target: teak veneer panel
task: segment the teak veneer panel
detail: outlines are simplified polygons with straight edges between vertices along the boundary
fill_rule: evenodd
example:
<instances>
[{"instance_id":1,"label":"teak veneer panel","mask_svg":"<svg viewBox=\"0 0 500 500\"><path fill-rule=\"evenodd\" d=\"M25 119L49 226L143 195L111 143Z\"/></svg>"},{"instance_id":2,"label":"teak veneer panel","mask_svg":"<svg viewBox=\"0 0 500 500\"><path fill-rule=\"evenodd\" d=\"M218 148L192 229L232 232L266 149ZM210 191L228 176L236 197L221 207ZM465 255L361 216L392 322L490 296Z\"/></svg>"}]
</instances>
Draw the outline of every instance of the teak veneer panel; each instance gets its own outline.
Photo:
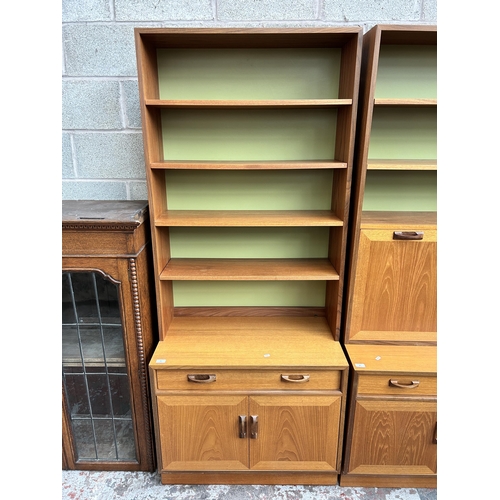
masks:
<instances>
[{"instance_id":1,"label":"teak veneer panel","mask_svg":"<svg viewBox=\"0 0 500 500\"><path fill-rule=\"evenodd\" d=\"M208 170L271 170L320 169L347 168L347 163L336 160L306 160L274 161L219 161L215 162L201 161L195 161L191 160L187 161L166 160L159 162L151 162L151 169Z\"/></svg>"},{"instance_id":2,"label":"teak veneer panel","mask_svg":"<svg viewBox=\"0 0 500 500\"><path fill-rule=\"evenodd\" d=\"M435 376L437 372L437 346L395 346L363 344L350 344L345 346L354 370L360 373L382 374L395 373L407 374L410 370L412 374L416 374L430 376Z\"/></svg>"},{"instance_id":3,"label":"teak veneer panel","mask_svg":"<svg viewBox=\"0 0 500 500\"><path fill-rule=\"evenodd\" d=\"M416 159L412 160L402 159L369 159L367 162L367 169L370 170L437 170L437 160L433 159L426 160Z\"/></svg>"},{"instance_id":4,"label":"teak veneer panel","mask_svg":"<svg viewBox=\"0 0 500 500\"><path fill-rule=\"evenodd\" d=\"M385 340L405 342L436 341L437 332L437 230L423 230L423 239L415 241L393 240L394 230L407 231L415 231L409 226L391 228L361 229L359 240L358 260L351 302L352 314L346 327L346 334L349 341L370 340L374 342ZM361 333L361 338L356 337Z\"/></svg>"},{"instance_id":5,"label":"teak veneer panel","mask_svg":"<svg viewBox=\"0 0 500 500\"><path fill-rule=\"evenodd\" d=\"M250 452L250 466L251 470L273 471L314 471L337 472L338 450L338 433L341 417L341 395L302 395L290 396L257 395L249 398L250 415L259 415L259 436L255 441L251 441ZM316 432L304 432L307 428Z\"/></svg>"},{"instance_id":6,"label":"teak veneer panel","mask_svg":"<svg viewBox=\"0 0 500 500\"><path fill-rule=\"evenodd\" d=\"M187 375L204 375L211 374L215 375L215 382L203 384L203 391L243 390L247 392L253 391L272 390L284 391L341 390L341 372L337 370L325 370L309 369L305 370L301 367L297 367L292 370L253 370L231 369L215 370L211 368L207 370L194 369L184 370L163 370L159 369L156 371L157 387L158 391L167 390L184 390L193 391L200 390L200 383L190 382ZM286 375L298 377L302 376L307 378L305 382L292 382L282 379L282 375Z\"/></svg>"},{"instance_id":7,"label":"teak veneer panel","mask_svg":"<svg viewBox=\"0 0 500 500\"><path fill-rule=\"evenodd\" d=\"M178 368L198 368L203 367L222 368L246 368L273 369L278 367L300 369L314 368L345 369L348 365L339 342L332 341L332 334L325 318L249 317L174 317L165 340L159 342L150 364L158 370Z\"/></svg>"},{"instance_id":8,"label":"teak veneer panel","mask_svg":"<svg viewBox=\"0 0 500 500\"><path fill-rule=\"evenodd\" d=\"M425 475L430 476L437 473L437 454L432 439L436 422L436 402L390 401L368 401L362 400L356 404L353 435L358 437L353 442L350 452L349 471L354 474L387 475L398 475L405 474L419 476Z\"/></svg>"},{"instance_id":9,"label":"teak veneer panel","mask_svg":"<svg viewBox=\"0 0 500 500\"><path fill-rule=\"evenodd\" d=\"M183 100L157 100L145 99L145 106L163 108L197 108L201 109L206 108L267 108L271 107L284 108L303 108L326 107L337 107L341 106L352 105L352 99L298 99L276 100L207 100L203 99Z\"/></svg>"},{"instance_id":10,"label":"teak veneer panel","mask_svg":"<svg viewBox=\"0 0 500 500\"><path fill-rule=\"evenodd\" d=\"M155 223L157 227L164 226L186 226L209 227L244 227L307 226L342 226L343 222L331 211L312 210L308 211L296 210L298 211L268 210L264 211L236 210L169 210L158 217Z\"/></svg>"},{"instance_id":11,"label":"teak veneer panel","mask_svg":"<svg viewBox=\"0 0 500 500\"><path fill-rule=\"evenodd\" d=\"M374 98L374 105L379 106L428 106L433 107L437 106L437 99L427 98L409 98L405 99L395 98L394 99L388 98Z\"/></svg>"},{"instance_id":12,"label":"teak veneer panel","mask_svg":"<svg viewBox=\"0 0 500 500\"><path fill-rule=\"evenodd\" d=\"M174 258L170 260L160 276L160 280L236 280L240 281L253 280L339 280L339 275L327 259L195 259Z\"/></svg>"},{"instance_id":13,"label":"teak veneer panel","mask_svg":"<svg viewBox=\"0 0 500 500\"><path fill-rule=\"evenodd\" d=\"M435 231L437 226L437 212L422 212L368 211L363 211L360 226L361 229L386 229L390 230L397 226L399 230L430 230Z\"/></svg>"}]
</instances>

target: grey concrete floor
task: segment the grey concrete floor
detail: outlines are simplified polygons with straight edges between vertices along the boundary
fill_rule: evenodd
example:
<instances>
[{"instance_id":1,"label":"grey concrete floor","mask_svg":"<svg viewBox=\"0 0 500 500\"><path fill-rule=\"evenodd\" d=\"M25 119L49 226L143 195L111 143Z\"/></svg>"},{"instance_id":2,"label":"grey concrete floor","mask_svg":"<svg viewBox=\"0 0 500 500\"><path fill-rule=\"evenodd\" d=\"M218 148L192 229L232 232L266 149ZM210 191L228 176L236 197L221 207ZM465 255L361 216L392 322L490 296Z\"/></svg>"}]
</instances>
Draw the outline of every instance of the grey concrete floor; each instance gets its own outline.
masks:
<instances>
[{"instance_id":1,"label":"grey concrete floor","mask_svg":"<svg viewBox=\"0 0 500 500\"><path fill-rule=\"evenodd\" d=\"M236 485L232 486L224 485L162 485L157 473L138 472L62 471L62 500L191 500L437 500L437 490L421 488L362 488L331 486L302 486Z\"/></svg>"}]
</instances>

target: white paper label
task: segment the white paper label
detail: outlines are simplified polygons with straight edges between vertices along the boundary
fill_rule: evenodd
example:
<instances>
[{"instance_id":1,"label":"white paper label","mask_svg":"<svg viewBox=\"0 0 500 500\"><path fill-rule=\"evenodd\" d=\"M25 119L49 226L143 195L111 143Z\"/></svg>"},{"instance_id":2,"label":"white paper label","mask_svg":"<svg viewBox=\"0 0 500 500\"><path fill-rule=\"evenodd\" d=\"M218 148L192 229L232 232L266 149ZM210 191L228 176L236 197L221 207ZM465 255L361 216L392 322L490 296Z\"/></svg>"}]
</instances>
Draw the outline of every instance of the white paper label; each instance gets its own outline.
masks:
<instances>
[{"instance_id":1,"label":"white paper label","mask_svg":"<svg viewBox=\"0 0 500 500\"><path fill-rule=\"evenodd\" d=\"M355 367L360 368L364 368L365 366L365 364L361 363L357 363L356 362Z\"/></svg>"}]
</instances>

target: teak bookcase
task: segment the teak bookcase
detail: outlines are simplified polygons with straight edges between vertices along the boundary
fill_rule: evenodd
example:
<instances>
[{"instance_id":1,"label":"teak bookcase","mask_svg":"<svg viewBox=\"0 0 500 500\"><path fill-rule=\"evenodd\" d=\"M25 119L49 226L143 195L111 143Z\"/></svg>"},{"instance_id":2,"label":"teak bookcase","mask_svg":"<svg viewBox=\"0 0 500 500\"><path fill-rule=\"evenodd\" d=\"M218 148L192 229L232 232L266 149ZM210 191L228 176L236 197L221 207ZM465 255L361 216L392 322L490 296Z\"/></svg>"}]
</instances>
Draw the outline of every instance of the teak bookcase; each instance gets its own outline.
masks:
<instances>
[{"instance_id":1,"label":"teak bookcase","mask_svg":"<svg viewBox=\"0 0 500 500\"><path fill-rule=\"evenodd\" d=\"M347 427L341 485L377 486L436 487L436 425L437 264L437 182L437 136L436 132L437 110L437 27L430 26L377 25L364 35L361 83L351 223L348 289L342 337L351 366Z\"/></svg>"},{"instance_id":2,"label":"teak bookcase","mask_svg":"<svg viewBox=\"0 0 500 500\"><path fill-rule=\"evenodd\" d=\"M336 484L340 468L348 365L339 343L362 35L361 27L315 29L135 29L146 169L149 195L160 341L150 365L160 474L164 483L287 483Z\"/></svg>"},{"instance_id":3,"label":"teak bookcase","mask_svg":"<svg viewBox=\"0 0 500 500\"><path fill-rule=\"evenodd\" d=\"M435 26L378 25L364 35L363 74L356 154L356 163L351 222L352 226L347 308L343 339L346 344L360 342L383 343L435 344L437 325L436 271L437 205L437 81L437 30Z\"/></svg>"}]
</instances>

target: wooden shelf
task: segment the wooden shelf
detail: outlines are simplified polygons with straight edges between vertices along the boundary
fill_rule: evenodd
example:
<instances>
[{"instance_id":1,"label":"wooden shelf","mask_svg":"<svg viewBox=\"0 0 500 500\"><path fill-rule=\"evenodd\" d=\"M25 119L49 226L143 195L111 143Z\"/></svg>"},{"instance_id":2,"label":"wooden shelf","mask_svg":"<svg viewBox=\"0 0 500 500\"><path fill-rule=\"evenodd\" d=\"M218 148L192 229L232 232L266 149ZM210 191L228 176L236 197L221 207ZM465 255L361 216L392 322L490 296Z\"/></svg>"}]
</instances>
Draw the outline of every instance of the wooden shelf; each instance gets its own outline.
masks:
<instances>
[{"instance_id":1,"label":"wooden shelf","mask_svg":"<svg viewBox=\"0 0 500 500\"><path fill-rule=\"evenodd\" d=\"M437 99L419 98L398 98L394 99L388 98L375 98L373 103L377 106L431 106L437 106Z\"/></svg>"},{"instance_id":2,"label":"wooden shelf","mask_svg":"<svg viewBox=\"0 0 500 500\"><path fill-rule=\"evenodd\" d=\"M281 108L285 107L292 108L329 107L339 107L352 105L352 99L292 99L276 100L272 99L254 100L221 100L217 99L209 100L205 99L183 100L174 100L146 99L145 102L146 107L157 108L197 108L199 109L206 108Z\"/></svg>"},{"instance_id":3,"label":"wooden shelf","mask_svg":"<svg viewBox=\"0 0 500 500\"><path fill-rule=\"evenodd\" d=\"M251 211L236 210L232 211L228 210L170 210L157 217L155 223L156 227L177 226L208 227L260 227L319 226L343 226L343 222L332 211L263 211L259 210Z\"/></svg>"},{"instance_id":4,"label":"wooden shelf","mask_svg":"<svg viewBox=\"0 0 500 500\"><path fill-rule=\"evenodd\" d=\"M367 162L367 169L370 170L437 170L437 160L433 159L424 160L418 159L369 159Z\"/></svg>"},{"instance_id":5,"label":"wooden shelf","mask_svg":"<svg viewBox=\"0 0 500 500\"><path fill-rule=\"evenodd\" d=\"M194 259L172 258L160 274L160 280L234 280L238 281L299 280L339 280L339 275L328 259Z\"/></svg>"},{"instance_id":6,"label":"wooden shelf","mask_svg":"<svg viewBox=\"0 0 500 500\"><path fill-rule=\"evenodd\" d=\"M154 170L162 170L160 169L171 170L287 170L310 169L344 169L348 167L346 162L331 160L308 160L274 161L218 161L214 162L200 161L176 161L169 160L160 162L154 162L150 164L150 168Z\"/></svg>"}]
</instances>

